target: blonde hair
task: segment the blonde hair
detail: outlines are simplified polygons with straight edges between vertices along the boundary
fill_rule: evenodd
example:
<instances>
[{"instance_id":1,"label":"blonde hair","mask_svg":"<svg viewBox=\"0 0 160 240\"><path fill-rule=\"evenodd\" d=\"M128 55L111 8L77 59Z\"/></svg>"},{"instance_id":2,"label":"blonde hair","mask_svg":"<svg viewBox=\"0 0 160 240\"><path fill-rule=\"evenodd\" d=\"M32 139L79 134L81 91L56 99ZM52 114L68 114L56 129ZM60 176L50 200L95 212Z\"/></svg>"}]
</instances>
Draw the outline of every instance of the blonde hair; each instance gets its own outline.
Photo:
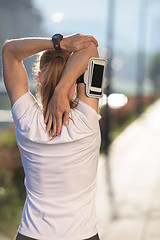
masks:
<instances>
[{"instance_id":1,"label":"blonde hair","mask_svg":"<svg viewBox=\"0 0 160 240\"><path fill-rule=\"evenodd\" d=\"M44 115L46 113L48 104L60 79L66 64L68 58L64 53L64 51L47 50L43 52L39 59L39 71L41 71L43 81L42 82L39 86L38 91L38 96L40 99L41 103L43 107L43 111ZM71 108L75 107L72 101L70 104Z\"/></svg>"}]
</instances>

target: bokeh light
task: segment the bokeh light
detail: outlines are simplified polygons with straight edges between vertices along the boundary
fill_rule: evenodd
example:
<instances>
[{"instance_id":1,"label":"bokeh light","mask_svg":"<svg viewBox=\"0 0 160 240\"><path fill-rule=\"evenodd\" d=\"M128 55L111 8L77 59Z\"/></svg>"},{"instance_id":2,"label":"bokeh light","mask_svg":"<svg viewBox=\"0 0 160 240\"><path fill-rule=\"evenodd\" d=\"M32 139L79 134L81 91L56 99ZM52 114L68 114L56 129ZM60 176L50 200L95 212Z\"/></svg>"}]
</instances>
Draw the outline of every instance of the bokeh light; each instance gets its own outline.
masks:
<instances>
[{"instance_id":1,"label":"bokeh light","mask_svg":"<svg viewBox=\"0 0 160 240\"><path fill-rule=\"evenodd\" d=\"M55 12L51 14L50 18L53 22L57 23L62 22L64 17L62 12Z\"/></svg>"}]
</instances>

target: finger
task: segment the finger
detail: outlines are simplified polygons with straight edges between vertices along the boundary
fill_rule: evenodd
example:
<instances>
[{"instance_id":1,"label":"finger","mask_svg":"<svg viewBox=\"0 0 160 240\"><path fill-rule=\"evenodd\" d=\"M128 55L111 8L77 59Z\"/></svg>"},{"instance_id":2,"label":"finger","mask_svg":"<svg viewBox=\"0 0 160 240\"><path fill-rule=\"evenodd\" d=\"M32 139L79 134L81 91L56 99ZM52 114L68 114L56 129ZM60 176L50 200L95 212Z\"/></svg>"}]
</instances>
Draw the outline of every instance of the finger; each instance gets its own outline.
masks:
<instances>
[{"instance_id":1,"label":"finger","mask_svg":"<svg viewBox=\"0 0 160 240\"><path fill-rule=\"evenodd\" d=\"M67 126L69 123L69 112L65 112L63 118L63 124Z\"/></svg>"},{"instance_id":2,"label":"finger","mask_svg":"<svg viewBox=\"0 0 160 240\"><path fill-rule=\"evenodd\" d=\"M76 47L76 51L80 51L79 50L88 48L92 43L93 42L85 41L87 42L83 42Z\"/></svg>"},{"instance_id":3,"label":"finger","mask_svg":"<svg viewBox=\"0 0 160 240\"><path fill-rule=\"evenodd\" d=\"M85 42L80 45L82 45L81 48L87 48L93 43L91 42Z\"/></svg>"},{"instance_id":4,"label":"finger","mask_svg":"<svg viewBox=\"0 0 160 240\"><path fill-rule=\"evenodd\" d=\"M80 49L84 49L89 47L93 42L91 41L86 41L81 43L77 46L76 51L79 51ZM96 44L95 46L97 47Z\"/></svg>"},{"instance_id":5,"label":"finger","mask_svg":"<svg viewBox=\"0 0 160 240\"><path fill-rule=\"evenodd\" d=\"M93 42L96 46L97 48L98 46L98 41L91 35L84 35L84 37L82 37L79 43L89 42Z\"/></svg>"},{"instance_id":6,"label":"finger","mask_svg":"<svg viewBox=\"0 0 160 240\"><path fill-rule=\"evenodd\" d=\"M93 42L96 46L97 48L98 46L98 41L91 35L87 35L88 41L89 41Z\"/></svg>"},{"instance_id":7,"label":"finger","mask_svg":"<svg viewBox=\"0 0 160 240\"><path fill-rule=\"evenodd\" d=\"M56 120L56 135L59 136L61 132L62 128L62 117L58 117Z\"/></svg>"},{"instance_id":8,"label":"finger","mask_svg":"<svg viewBox=\"0 0 160 240\"><path fill-rule=\"evenodd\" d=\"M52 124L52 115L49 115L49 119L47 125L47 131L50 132Z\"/></svg>"},{"instance_id":9,"label":"finger","mask_svg":"<svg viewBox=\"0 0 160 240\"><path fill-rule=\"evenodd\" d=\"M56 118L54 117L52 122L53 122L52 136L53 137L57 136L56 135Z\"/></svg>"},{"instance_id":10,"label":"finger","mask_svg":"<svg viewBox=\"0 0 160 240\"><path fill-rule=\"evenodd\" d=\"M45 120L44 118L45 125L48 121L49 115L49 108L47 108L47 111L45 115Z\"/></svg>"},{"instance_id":11,"label":"finger","mask_svg":"<svg viewBox=\"0 0 160 240\"><path fill-rule=\"evenodd\" d=\"M93 36L92 40L93 38L93 42L96 46L97 48L98 46L98 42Z\"/></svg>"}]
</instances>

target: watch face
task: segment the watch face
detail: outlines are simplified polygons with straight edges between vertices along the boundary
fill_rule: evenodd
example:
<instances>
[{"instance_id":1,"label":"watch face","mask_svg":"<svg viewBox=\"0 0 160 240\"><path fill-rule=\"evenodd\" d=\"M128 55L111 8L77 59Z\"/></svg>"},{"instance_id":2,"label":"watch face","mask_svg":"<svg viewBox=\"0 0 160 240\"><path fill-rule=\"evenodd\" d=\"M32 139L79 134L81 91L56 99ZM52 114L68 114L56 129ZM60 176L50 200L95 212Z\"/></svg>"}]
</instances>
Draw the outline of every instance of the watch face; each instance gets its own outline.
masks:
<instances>
[{"instance_id":1,"label":"watch face","mask_svg":"<svg viewBox=\"0 0 160 240\"><path fill-rule=\"evenodd\" d=\"M63 39L63 35L59 34L55 34L52 38L53 43L56 50L61 50L60 45L60 41Z\"/></svg>"},{"instance_id":2,"label":"watch face","mask_svg":"<svg viewBox=\"0 0 160 240\"><path fill-rule=\"evenodd\" d=\"M54 37L56 39L63 37L61 34L55 34Z\"/></svg>"}]
</instances>

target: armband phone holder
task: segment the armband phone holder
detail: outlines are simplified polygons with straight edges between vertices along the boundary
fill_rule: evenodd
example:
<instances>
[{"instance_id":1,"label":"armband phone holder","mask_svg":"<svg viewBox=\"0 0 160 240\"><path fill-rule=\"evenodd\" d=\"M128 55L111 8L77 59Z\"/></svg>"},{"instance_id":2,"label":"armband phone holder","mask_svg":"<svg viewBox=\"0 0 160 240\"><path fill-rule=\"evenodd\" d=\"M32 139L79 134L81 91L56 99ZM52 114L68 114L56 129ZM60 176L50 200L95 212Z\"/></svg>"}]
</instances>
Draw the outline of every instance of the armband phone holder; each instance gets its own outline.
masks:
<instances>
[{"instance_id":1,"label":"armband phone holder","mask_svg":"<svg viewBox=\"0 0 160 240\"><path fill-rule=\"evenodd\" d=\"M103 88L104 76L107 63L107 60L101 58L97 58L93 57L94 58L90 58L88 68L86 72L80 76L78 80L77 79L77 83L81 83L84 82L86 86L86 94L88 97L101 98L103 95Z\"/></svg>"}]
</instances>

